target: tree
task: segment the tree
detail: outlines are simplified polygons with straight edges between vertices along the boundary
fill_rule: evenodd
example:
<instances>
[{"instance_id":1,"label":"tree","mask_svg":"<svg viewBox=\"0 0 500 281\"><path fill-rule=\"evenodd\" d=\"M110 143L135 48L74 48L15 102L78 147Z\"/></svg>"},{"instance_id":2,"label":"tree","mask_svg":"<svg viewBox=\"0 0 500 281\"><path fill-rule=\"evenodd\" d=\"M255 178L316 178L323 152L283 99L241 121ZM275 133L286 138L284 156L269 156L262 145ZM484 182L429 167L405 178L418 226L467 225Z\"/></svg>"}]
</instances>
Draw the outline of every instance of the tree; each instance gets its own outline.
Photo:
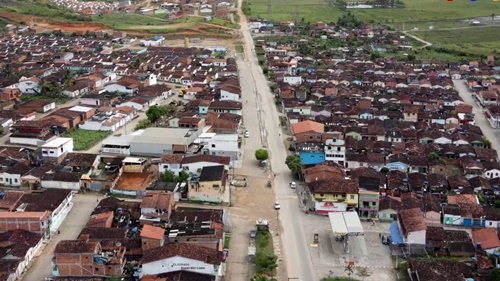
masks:
<instances>
[{"instance_id":1,"label":"tree","mask_svg":"<svg viewBox=\"0 0 500 281\"><path fill-rule=\"evenodd\" d=\"M381 168L380 172L386 174L389 172L389 168L385 167L384 167L382 168Z\"/></svg>"},{"instance_id":2,"label":"tree","mask_svg":"<svg viewBox=\"0 0 500 281\"><path fill-rule=\"evenodd\" d=\"M351 280L351 276L353 273L353 267L350 263L349 266L348 264L344 270L347 273L349 280Z\"/></svg>"},{"instance_id":3,"label":"tree","mask_svg":"<svg viewBox=\"0 0 500 281\"><path fill-rule=\"evenodd\" d=\"M144 120L140 120L136 126L135 125L135 130L138 130L147 128L151 126L152 122L150 120L146 119Z\"/></svg>"},{"instance_id":4,"label":"tree","mask_svg":"<svg viewBox=\"0 0 500 281\"><path fill-rule=\"evenodd\" d=\"M440 159L440 156L435 152L431 152L430 154L429 152L428 159L429 161L436 160Z\"/></svg>"},{"instance_id":5,"label":"tree","mask_svg":"<svg viewBox=\"0 0 500 281\"><path fill-rule=\"evenodd\" d=\"M163 182L177 182L177 178L172 171L168 170L165 170L165 172L161 174L160 175L159 180Z\"/></svg>"},{"instance_id":6,"label":"tree","mask_svg":"<svg viewBox=\"0 0 500 281\"><path fill-rule=\"evenodd\" d=\"M153 105L146 111L146 115L151 122L155 122L156 121L160 118L165 115L166 111L165 112L165 108L159 106Z\"/></svg>"},{"instance_id":7,"label":"tree","mask_svg":"<svg viewBox=\"0 0 500 281\"><path fill-rule=\"evenodd\" d=\"M490 140L483 136L483 140L484 144L486 147L486 148L490 149L492 148L492 144Z\"/></svg>"},{"instance_id":8,"label":"tree","mask_svg":"<svg viewBox=\"0 0 500 281\"><path fill-rule=\"evenodd\" d=\"M268 151L265 149L257 149L255 152L255 156L257 160L262 161L267 160L269 157Z\"/></svg>"},{"instance_id":9,"label":"tree","mask_svg":"<svg viewBox=\"0 0 500 281\"><path fill-rule=\"evenodd\" d=\"M500 269L495 268L490 271L490 280L495 281L500 281Z\"/></svg>"},{"instance_id":10,"label":"tree","mask_svg":"<svg viewBox=\"0 0 500 281\"><path fill-rule=\"evenodd\" d=\"M361 277L362 281L367 277L369 277L371 274L367 269L366 267L359 267L358 266L356 275L360 277Z\"/></svg>"},{"instance_id":11,"label":"tree","mask_svg":"<svg viewBox=\"0 0 500 281\"><path fill-rule=\"evenodd\" d=\"M293 154L295 155L291 155L287 156L285 163L292 172L293 173L299 175L301 174L302 170L302 164L299 155Z\"/></svg>"},{"instance_id":12,"label":"tree","mask_svg":"<svg viewBox=\"0 0 500 281\"><path fill-rule=\"evenodd\" d=\"M71 70L67 69L64 74L63 81L64 86L67 87L72 85L74 81L74 74Z\"/></svg>"},{"instance_id":13,"label":"tree","mask_svg":"<svg viewBox=\"0 0 500 281\"><path fill-rule=\"evenodd\" d=\"M186 172L183 170L182 169L179 173L179 176L177 178L177 182L185 182L189 179L190 175Z\"/></svg>"},{"instance_id":14,"label":"tree","mask_svg":"<svg viewBox=\"0 0 500 281\"><path fill-rule=\"evenodd\" d=\"M173 105L165 105L167 106L162 106L162 108L165 112L166 115L171 115L177 112L177 107Z\"/></svg>"}]
</instances>

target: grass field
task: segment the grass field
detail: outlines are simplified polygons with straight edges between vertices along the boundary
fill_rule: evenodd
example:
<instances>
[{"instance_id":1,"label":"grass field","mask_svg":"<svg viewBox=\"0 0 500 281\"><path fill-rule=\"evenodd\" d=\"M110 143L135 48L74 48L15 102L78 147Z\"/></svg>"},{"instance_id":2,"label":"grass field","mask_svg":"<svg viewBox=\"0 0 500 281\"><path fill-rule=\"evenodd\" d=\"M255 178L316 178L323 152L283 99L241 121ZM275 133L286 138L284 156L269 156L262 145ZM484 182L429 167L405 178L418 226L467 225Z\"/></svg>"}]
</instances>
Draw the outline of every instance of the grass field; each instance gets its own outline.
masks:
<instances>
[{"instance_id":1,"label":"grass field","mask_svg":"<svg viewBox=\"0 0 500 281\"><path fill-rule=\"evenodd\" d=\"M73 138L74 146L74 151L82 151L87 150L91 148L100 141L104 140L104 139L110 135L110 131L97 131L89 130L75 129L65 133L65 137Z\"/></svg>"},{"instance_id":2,"label":"grass field","mask_svg":"<svg viewBox=\"0 0 500 281\"><path fill-rule=\"evenodd\" d=\"M164 20L153 17L149 17L141 15L135 14L104 14L100 16L93 16L92 18L93 22L104 24L109 26L115 29L126 29L132 26L144 26L149 25L153 26L158 25L164 25L169 24Z\"/></svg>"},{"instance_id":3,"label":"grass field","mask_svg":"<svg viewBox=\"0 0 500 281\"><path fill-rule=\"evenodd\" d=\"M29 0L22 1L14 0L7 0L5 1L0 1L0 9L9 12L13 12L21 14L32 15L37 16L46 17L50 19L60 19L71 22L81 22L90 21L89 18L78 14L68 9L63 8L59 7L46 3L40 3L35 1Z\"/></svg>"}]
</instances>

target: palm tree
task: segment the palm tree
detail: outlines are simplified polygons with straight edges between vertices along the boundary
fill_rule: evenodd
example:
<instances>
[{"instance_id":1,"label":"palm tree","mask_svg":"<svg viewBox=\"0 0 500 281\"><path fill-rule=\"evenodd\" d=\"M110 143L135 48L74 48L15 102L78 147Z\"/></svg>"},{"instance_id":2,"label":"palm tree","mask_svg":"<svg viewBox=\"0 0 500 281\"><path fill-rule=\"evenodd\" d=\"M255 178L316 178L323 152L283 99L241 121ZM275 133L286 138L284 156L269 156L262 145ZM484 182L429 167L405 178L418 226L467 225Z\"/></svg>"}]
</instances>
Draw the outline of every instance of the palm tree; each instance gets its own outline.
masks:
<instances>
[{"instance_id":1,"label":"palm tree","mask_svg":"<svg viewBox=\"0 0 500 281\"><path fill-rule=\"evenodd\" d=\"M9 63L5 63L7 64L4 64L1 70L2 76L7 77L9 77L13 75L14 74L11 66Z\"/></svg>"},{"instance_id":2,"label":"palm tree","mask_svg":"<svg viewBox=\"0 0 500 281\"><path fill-rule=\"evenodd\" d=\"M74 74L71 70L67 69L64 74L63 81L64 86L67 87L72 85L74 81Z\"/></svg>"}]
</instances>

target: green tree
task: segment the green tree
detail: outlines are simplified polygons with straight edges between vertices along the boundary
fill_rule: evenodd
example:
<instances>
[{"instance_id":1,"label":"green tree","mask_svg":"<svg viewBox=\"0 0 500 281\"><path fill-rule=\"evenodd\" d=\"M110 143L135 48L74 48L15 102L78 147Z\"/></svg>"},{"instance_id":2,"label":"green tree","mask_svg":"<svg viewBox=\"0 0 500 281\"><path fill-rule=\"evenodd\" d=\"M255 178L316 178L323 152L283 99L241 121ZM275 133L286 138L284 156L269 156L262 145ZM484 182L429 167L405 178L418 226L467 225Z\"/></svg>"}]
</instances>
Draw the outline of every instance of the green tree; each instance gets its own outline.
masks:
<instances>
[{"instance_id":1,"label":"green tree","mask_svg":"<svg viewBox=\"0 0 500 281\"><path fill-rule=\"evenodd\" d=\"M349 280L351 280L351 276L353 273L354 269L352 265L350 263L349 266L348 264L344 270L347 273Z\"/></svg>"},{"instance_id":2,"label":"green tree","mask_svg":"<svg viewBox=\"0 0 500 281\"><path fill-rule=\"evenodd\" d=\"M490 271L490 280L493 281L500 281L500 269L496 268Z\"/></svg>"},{"instance_id":3,"label":"green tree","mask_svg":"<svg viewBox=\"0 0 500 281\"><path fill-rule=\"evenodd\" d=\"M371 274L367 269L366 267L359 267L358 266L356 275L360 277L362 281L367 277L369 277Z\"/></svg>"},{"instance_id":4,"label":"green tree","mask_svg":"<svg viewBox=\"0 0 500 281\"><path fill-rule=\"evenodd\" d=\"M161 174L160 175L159 180L163 182L177 182L177 176L175 176L173 172L169 170L164 170L166 171Z\"/></svg>"},{"instance_id":5,"label":"green tree","mask_svg":"<svg viewBox=\"0 0 500 281\"><path fill-rule=\"evenodd\" d=\"M255 156L257 160L262 161L267 160L269 157L268 151L265 149L257 149L255 152Z\"/></svg>"},{"instance_id":6,"label":"green tree","mask_svg":"<svg viewBox=\"0 0 500 281\"><path fill-rule=\"evenodd\" d=\"M10 63L5 63L2 68L1 71L2 76L6 77L10 77L14 75L14 71L13 70Z\"/></svg>"},{"instance_id":7,"label":"green tree","mask_svg":"<svg viewBox=\"0 0 500 281\"><path fill-rule=\"evenodd\" d=\"M293 173L299 175L302 173L302 164L299 155L293 154L295 155L291 155L287 156L285 163L292 172Z\"/></svg>"},{"instance_id":8,"label":"green tree","mask_svg":"<svg viewBox=\"0 0 500 281\"><path fill-rule=\"evenodd\" d=\"M67 69L64 73L63 82L64 86L67 87L73 85L74 79L74 74L71 70Z\"/></svg>"},{"instance_id":9,"label":"green tree","mask_svg":"<svg viewBox=\"0 0 500 281\"><path fill-rule=\"evenodd\" d=\"M156 121L160 118L166 114L166 112L165 108L156 105L152 105L146 112L146 115L151 122L155 122Z\"/></svg>"},{"instance_id":10,"label":"green tree","mask_svg":"<svg viewBox=\"0 0 500 281\"><path fill-rule=\"evenodd\" d=\"M487 138L483 136L483 140L484 144L486 147L486 148L491 149L492 147L492 145L491 141Z\"/></svg>"},{"instance_id":11,"label":"green tree","mask_svg":"<svg viewBox=\"0 0 500 281\"><path fill-rule=\"evenodd\" d=\"M429 152L428 159L430 161L435 160L439 160L440 158L440 156L435 152L431 152L430 154Z\"/></svg>"},{"instance_id":12,"label":"green tree","mask_svg":"<svg viewBox=\"0 0 500 281\"><path fill-rule=\"evenodd\" d=\"M177 107L173 105L168 105L164 106L161 106L161 107L165 112L165 114L169 116L176 113L177 111Z\"/></svg>"},{"instance_id":13,"label":"green tree","mask_svg":"<svg viewBox=\"0 0 500 281\"><path fill-rule=\"evenodd\" d=\"M151 126L152 124L152 122L148 119L144 119L146 120L140 120L135 127L135 130L145 129Z\"/></svg>"},{"instance_id":14,"label":"green tree","mask_svg":"<svg viewBox=\"0 0 500 281\"><path fill-rule=\"evenodd\" d=\"M384 173L385 174L389 172L389 168L386 167L382 167L384 168L381 168L380 172Z\"/></svg>"},{"instance_id":15,"label":"green tree","mask_svg":"<svg viewBox=\"0 0 500 281\"><path fill-rule=\"evenodd\" d=\"M176 181L179 182L185 182L189 179L190 175L186 172L183 170L182 170L179 172L179 176L178 176Z\"/></svg>"}]
</instances>

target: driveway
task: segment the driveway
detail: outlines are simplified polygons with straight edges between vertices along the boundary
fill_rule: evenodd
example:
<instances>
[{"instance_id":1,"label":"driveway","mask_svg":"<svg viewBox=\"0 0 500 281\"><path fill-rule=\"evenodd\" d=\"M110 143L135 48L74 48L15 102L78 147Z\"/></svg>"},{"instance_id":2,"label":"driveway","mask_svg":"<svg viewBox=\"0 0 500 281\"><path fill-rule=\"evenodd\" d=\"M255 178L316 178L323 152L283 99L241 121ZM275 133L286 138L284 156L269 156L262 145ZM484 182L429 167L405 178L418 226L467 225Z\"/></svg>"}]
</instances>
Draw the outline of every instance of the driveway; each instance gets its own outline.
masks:
<instances>
[{"instance_id":1,"label":"driveway","mask_svg":"<svg viewBox=\"0 0 500 281\"><path fill-rule=\"evenodd\" d=\"M39 281L44 279L44 278L52 276L52 269L51 262L55 248L59 241L66 240L73 240L77 238L82 229L86 224L90 216L90 215L97 205L97 198L102 198L102 195L88 194L76 194L73 199L73 204L72 208L60 226L60 234L54 234L49 243L42 246L42 251L28 266L28 270L22 278L23 281Z\"/></svg>"},{"instance_id":2,"label":"driveway","mask_svg":"<svg viewBox=\"0 0 500 281\"><path fill-rule=\"evenodd\" d=\"M473 112L475 115L475 119L476 125L480 127L482 131L484 136L491 142L492 148L499 152L500 150L500 130L493 128L488 121L487 121L482 108L478 105L469 89L465 84L466 80L453 80L454 85L460 96L464 102L473 106Z\"/></svg>"}]
</instances>

